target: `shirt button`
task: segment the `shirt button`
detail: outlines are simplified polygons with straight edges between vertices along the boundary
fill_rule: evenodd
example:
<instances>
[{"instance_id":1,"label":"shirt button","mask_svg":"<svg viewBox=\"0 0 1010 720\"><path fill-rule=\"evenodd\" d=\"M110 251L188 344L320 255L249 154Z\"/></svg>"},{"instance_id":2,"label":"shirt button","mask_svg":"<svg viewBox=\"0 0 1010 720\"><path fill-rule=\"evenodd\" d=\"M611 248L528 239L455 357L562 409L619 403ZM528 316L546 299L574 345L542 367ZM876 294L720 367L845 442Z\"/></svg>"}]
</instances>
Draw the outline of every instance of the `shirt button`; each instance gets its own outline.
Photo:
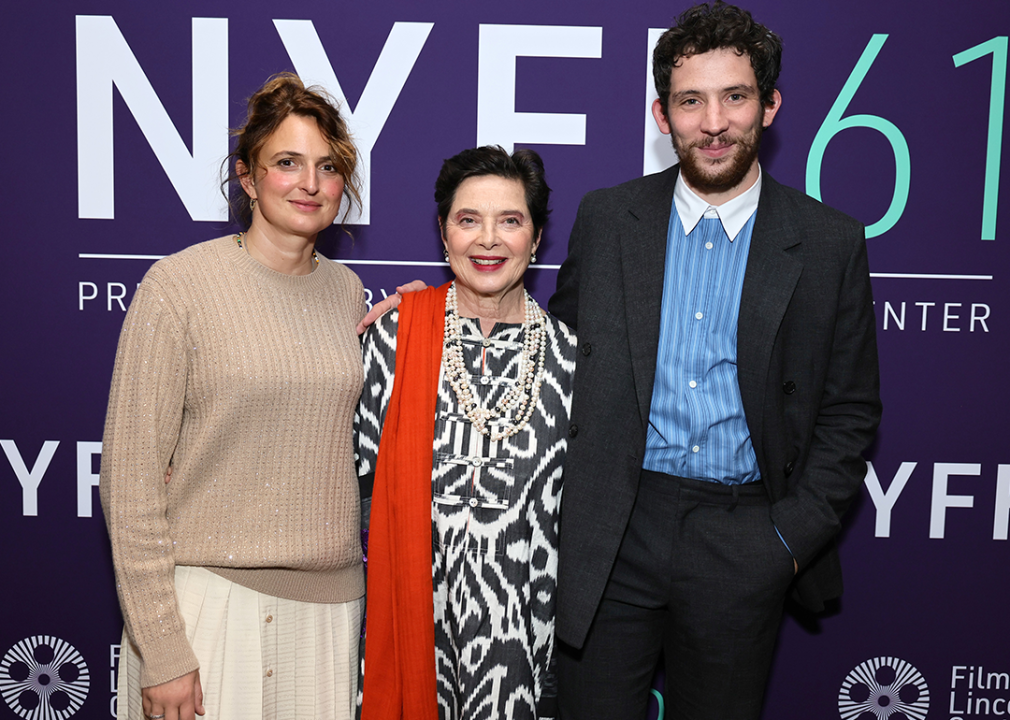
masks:
<instances>
[{"instance_id":1,"label":"shirt button","mask_svg":"<svg viewBox=\"0 0 1010 720\"><path fill-rule=\"evenodd\" d=\"M577 436L578 432L578 426L575 424L571 424L569 430L569 436L573 438Z\"/></svg>"},{"instance_id":2,"label":"shirt button","mask_svg":"<svg viewBox=\"0 0 1010 720\"><path fill-rule=\"evenodd\" d=\"M480 384L485 385L486 385L490 382L490 378L488 376L484 375L480 377Z\"/></svg>"},{"instance_id":3,"label":"shirt button","mask_svg":"<svg viewBox=\"0 0 1010 720\"><path fill-rule=\"evenodd\" d=\"M471 460L471 464L475 467L480 467L482 464L482 460L479 458L474 458Z\"/></svg>"},{"instance_id":4,"label":"shirt button","mask_svg":"<svg viewBox=\"0 0 1010 720\"><path fill-rule=\"evenodd\" d=\"M695 314L695 318L699 320L703 318L703 314L702 312L698 312Z\"/></svg>"},{"instance_id":5,"label":"shirt button","mask_svg":"<svg viewBox=\"0 0 1010 720\"><path fill-rule=\"evenodd\" d=\"M697 382L693 380L689 382L689 386L692 388L696 388L697 386Z\"/></svg>"},{"instance_id":6,"label":"shirt button","mask_svg":"<svg viewBox=\"0 0 1010 720\"><path fill-rule=\"evenodd\" d=\"M709 241L710 242L706 242L705 247L705 248L710 250L711 249L713 248L713 243Z\"/></svg>"},{"instance_id":7,"label":"shirt button","mask_svg":"<svg viewBox=\"0 0 1010 720\"><path fill-rule=\"evenodd\" d=\"M273 615L269 615L265 618L265 622L267 623L271 623L273 619L272 616Z\"/></svg>"},{"instance_id":8,"label":"shirt button","mask_svg":"<svg viewBox=\"0 0 1010 720\"><path fill-rule=\"evenodd\" d=\"M469 505L472 507L476 507L478 504L478 500L475 498L470 498L469 501Z\"/></svg>"},{"instance_id":9,"label":"shirt button","mask_svg":"<svg viewBox=\"0 0 1010 720\"><path fill-rule=\"evenodd\" d=\"M272 669L268 669L265 674L266 674L267 677L272 677L273 673Z\"/></svg>"},{"instance_id":10,"label":"shirt button","mask_svg":"<svg viewBox=\"0 0 1010 720\"><path fill-rule=\"evenodd\" d=\"M589 356L591 353L591 345L588 341L582 345L581 351L584 356Z\"/></svg>"},{"instance_id":11,"label":"shirt button","mask_svg":"<svg viewBox=\"0 0 1010 720\"><path fill-rule=\"evenodd\" d=\"M482 338L482 346L486 348L490 346L491 342L488 338L484 338L483 340Z\"/></svg>"},{"instance_id":12,"label":"shirt button","mask_svg":"<svg viewBox=\"0 0 1010 720\"><path fill-rule=\"evenodd\" d=\"M783 390L785 394L793 394L796 390L796 385L794 381L790 380L783 383Z\"/></svg>"},{"instance_id":13,"label":"shirt button","mask_svg":"<svg viewBox=\"0 0 1010 720\"><path fill-rule=\"evenodd\" d=\"M696 453L700 451L700 447L696 445L692 447L692 452Z\"/></svg>"}]
</instances>

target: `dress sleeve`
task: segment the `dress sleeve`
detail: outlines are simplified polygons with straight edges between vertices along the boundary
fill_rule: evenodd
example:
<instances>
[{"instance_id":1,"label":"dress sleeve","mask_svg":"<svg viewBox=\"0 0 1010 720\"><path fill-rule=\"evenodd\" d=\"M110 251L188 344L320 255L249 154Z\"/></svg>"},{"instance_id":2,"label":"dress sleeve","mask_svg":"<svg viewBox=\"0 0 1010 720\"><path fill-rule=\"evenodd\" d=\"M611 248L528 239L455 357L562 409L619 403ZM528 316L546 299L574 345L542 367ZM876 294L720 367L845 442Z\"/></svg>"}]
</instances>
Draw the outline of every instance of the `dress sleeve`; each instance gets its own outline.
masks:
<instances>
[{"instance_id":1,"label":"dress sleeve","mask_svg":"<svg viewBox=\"0 0 1010 720\"><path fill-rule=\"evenodd\" d=\"M137 290L125 319L118 346L105 427L100 478L100 497L111 542L118 593L127 631L142 658L141 685L147 687L166 682L198 668L198 662L185 636L185 624L178 611L174 586L174 552L167 519L167 491L164 477L179 438L187 383L187 357L184 326L169 296L149 275Z\"/></svg>"},{"instance_id":2,"label":"dress sleeve","mask_svg":"<svg viewBox=\"0 0 1010 720\"><path fill-rule=\"evenodd\" d=\"M363 348L364 382L362 394L354 420L355 452L359 477L374 474L375 470L382 427L393 387L396 350L396 337L398 325L398 310L393 310L378 319L363 335Z\"/></svg>"}]
</instances>

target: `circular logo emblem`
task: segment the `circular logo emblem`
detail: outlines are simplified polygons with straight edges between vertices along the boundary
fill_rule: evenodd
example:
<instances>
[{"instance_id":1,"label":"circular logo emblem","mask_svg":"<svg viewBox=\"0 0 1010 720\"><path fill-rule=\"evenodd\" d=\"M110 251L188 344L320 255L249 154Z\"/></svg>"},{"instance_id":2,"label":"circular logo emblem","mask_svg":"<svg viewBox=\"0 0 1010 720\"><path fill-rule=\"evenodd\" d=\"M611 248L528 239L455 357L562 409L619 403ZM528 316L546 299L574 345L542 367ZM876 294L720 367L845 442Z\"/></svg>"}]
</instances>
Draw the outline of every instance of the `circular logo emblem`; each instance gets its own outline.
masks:
<instances>
[{"instance_id":1,"label":"circular logo emblem","mask_svg":"<svg viewBox=\"0 0 1010 720\"><path fill-rule=\"evenodd\" d=\"M64 719L74 715L86 699L90 684L90 674L82 655L68 643L55 637L39 635L22 640L12 647L0 661L0 694L12 710L21 717L30 720L55 718Z\"/></svg>"},{"instance_id":2,"label":"circular logo emblem","mask_svg":"<svg viewBox=\"0 0 1010 720\"><path fill-rule=\"evenodd\" d=\"M846 676L839 690L838 701L839 710L842 720L924 720L929 707L929 691L926 681L916 668L903 660L891 657L878 657L861 663Z\"/></svg>"}]
</instances>

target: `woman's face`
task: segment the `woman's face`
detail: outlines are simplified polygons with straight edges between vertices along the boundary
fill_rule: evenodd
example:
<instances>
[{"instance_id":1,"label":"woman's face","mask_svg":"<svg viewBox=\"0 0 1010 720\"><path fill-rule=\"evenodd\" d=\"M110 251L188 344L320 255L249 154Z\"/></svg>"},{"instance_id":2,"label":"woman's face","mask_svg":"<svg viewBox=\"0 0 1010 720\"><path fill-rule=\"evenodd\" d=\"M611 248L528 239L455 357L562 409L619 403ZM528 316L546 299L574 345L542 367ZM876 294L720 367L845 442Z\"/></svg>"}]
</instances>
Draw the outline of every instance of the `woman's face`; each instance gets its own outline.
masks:
<instances>
[{"instance_id":1,"label":"woman's face","mask_svg":"<svg viewBox=\"0 0 1010 720\"><path fill-rule=\"evenodd\" d=\"M523 288L523 276L539 241L534 235L533 225L525 198L524 186L520 181L491 175L468 178L459 185L443 228L443 241L449 256L449 263L457 281L457 290L484 298L500 300L509 293Z\"/></svg>"},{"instance_id":2,"label":"woman's face","mask_svg":"<svg viewBox=\"0 0 1010 720\"><path fill-rule=\"evenodd\" d=\"M333 223L339 211L345 181L331 158L331 148L313 118L290 114L268 139L260 151L255 172L242 175L242 185L249 196L257 200L253 213L252 226L266 233L314 239L315 235ZM241 174L245 167L239 160L237 170Z\"/></svg>"}]
</instances>

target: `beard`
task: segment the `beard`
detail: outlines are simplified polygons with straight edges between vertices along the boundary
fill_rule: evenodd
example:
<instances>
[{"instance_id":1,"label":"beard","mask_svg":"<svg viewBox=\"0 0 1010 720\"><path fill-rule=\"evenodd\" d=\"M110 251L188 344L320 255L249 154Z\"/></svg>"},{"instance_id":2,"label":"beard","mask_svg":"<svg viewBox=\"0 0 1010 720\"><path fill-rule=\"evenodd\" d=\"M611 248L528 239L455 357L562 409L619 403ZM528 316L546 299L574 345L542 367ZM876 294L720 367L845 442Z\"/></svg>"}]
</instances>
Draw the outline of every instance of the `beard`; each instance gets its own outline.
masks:
<instances>
[{"instance_id":1,"label":"beard","mask_svg":"<svg viewBox=\"0 0 1010 720\"><path fill-rule=\"evenodd\" d=\"M735 137L725 134L694 142L685 142L672 133L673 146L679 158L681 176L693 190L703 195L724 193L737 187L744 179L757 159L762 131L763 112L757 122L746 134ZM716 143L723 144L734 143L734 151L728 156L714 161L706 159L693 152L697 148L706 148Z\"/></svg>"}]
</instances>

